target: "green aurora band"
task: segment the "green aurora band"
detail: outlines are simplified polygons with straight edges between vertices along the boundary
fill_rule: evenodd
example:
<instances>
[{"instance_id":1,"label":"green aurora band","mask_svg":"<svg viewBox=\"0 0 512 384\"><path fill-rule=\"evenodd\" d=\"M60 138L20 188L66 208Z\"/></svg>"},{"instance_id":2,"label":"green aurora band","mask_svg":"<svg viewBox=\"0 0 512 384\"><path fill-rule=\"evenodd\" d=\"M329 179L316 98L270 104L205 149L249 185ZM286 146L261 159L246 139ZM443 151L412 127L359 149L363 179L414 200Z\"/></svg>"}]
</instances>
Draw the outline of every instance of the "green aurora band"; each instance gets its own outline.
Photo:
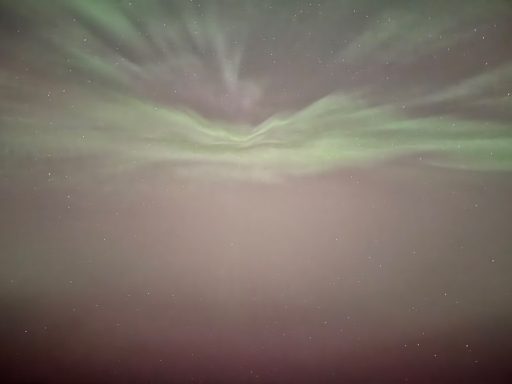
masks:
<instances>
[{"instance_id":1,"label":"green aurora band","mask_svg":"<svg viewBox=\"0 0 512 384\"><path fill-rule=\"evenodd\" d=\"M26 163L34 165L42 161L96 159L99 163L89 170L94 174L111 174L153 164L167 164L183 174L263 179L326 172L348 166L371 164L409 156L427 164L473 170L512 170L512 52L496 53L499 47L512 41L502 33L512 13L512 6L506 1L453 1L448 4L438 1L393 1L384 6L381 1L325 1L320 4L294 1L199 2L75 0L31 1L2 1L5 18L1 52L0 83L0 172L21 172Z\"/></svg>"}]
</instances>

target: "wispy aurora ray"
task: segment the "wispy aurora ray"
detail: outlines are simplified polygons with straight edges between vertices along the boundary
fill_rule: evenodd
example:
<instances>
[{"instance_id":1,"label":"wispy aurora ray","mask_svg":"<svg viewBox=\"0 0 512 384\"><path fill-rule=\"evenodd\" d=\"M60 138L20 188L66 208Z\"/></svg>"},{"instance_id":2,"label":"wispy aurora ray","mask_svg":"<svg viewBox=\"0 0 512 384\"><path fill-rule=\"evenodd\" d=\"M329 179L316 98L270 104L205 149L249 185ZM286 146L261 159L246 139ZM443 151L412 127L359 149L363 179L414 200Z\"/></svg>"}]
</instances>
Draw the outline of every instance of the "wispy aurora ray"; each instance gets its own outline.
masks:
<instances>
[{"instance_id":1,"label":"wispy aurora ray","mask_svg":"<svg viewBox=\"0 0 512 384\"><path fill-rule=\"evenodd\" d=\"M431 164L478 170L512 170L512 48L512 5L506 1L396 1L392 2L348 0L313 3L301 1L205 1L23 0L1 2L2 14L0 92L0 150L4 172L19 171L12 164L46 159L97 159L103 165L91 172L117 172L154 163L167 164L184 173L206 172L211 175L261 178L322 172L411 155Z\"/></svg>"}]
</instances>

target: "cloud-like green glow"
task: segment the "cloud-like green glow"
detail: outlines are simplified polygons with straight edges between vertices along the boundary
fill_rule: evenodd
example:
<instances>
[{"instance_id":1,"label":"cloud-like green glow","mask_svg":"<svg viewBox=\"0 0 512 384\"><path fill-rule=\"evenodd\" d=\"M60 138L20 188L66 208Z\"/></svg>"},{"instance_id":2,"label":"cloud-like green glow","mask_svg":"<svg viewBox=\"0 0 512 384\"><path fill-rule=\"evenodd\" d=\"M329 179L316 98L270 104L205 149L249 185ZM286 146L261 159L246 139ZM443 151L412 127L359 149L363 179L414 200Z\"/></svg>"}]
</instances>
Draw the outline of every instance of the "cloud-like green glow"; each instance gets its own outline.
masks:
<instances>
[{"instance_id":1,"label":"cloud-like green glow","mask_svg":"<svg viewBox=\"0 0 512 384\"><path fill-rule=\"evenodd\" d=\"M168 1L123 2L74 0L45 2L21 1L5 6L21 26L11 27L12 37L3 42L16 54L4 63L0 72L2 127L0 138L4 173L19 159L69 158L102 158L102 172L116 172L134 166L162 162L183 172L263 178L324 172L351 165L368 164L409 155L426 163L468 169L512 170L511 83L512 64L508 55L482 56L502 43L496 20L512 12L504 1L476 2L456 15L444 13L456 5L444 6L440 3L410 2L408 6L383 7L378 1L311 4L302 2L242 2L233 7L221 2L193 2L187 5ZM477 44L472 60L468 60L468 44ZM446 75L428 66L447 66ZM461 64L460 72L449 69Z\"/></svg>"}]
</instances>

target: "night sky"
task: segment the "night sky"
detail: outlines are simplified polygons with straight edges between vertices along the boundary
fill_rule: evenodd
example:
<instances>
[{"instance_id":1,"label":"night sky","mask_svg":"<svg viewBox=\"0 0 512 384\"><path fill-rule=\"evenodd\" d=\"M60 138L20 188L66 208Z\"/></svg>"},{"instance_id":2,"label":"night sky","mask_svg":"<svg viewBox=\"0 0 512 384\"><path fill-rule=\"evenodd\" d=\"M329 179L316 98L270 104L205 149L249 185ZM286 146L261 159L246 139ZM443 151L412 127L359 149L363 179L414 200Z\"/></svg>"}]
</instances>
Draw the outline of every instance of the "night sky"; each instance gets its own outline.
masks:
<instances>
[{"instance_id":1,"label":"night sky","mask_svg":"<svg viewBox=\"0 0 512 384\"><path fill-rule=\"evenodd\" d=\"M511 0L329 0L323 1L265 0L0 0L0 383L371 383L512 383L512 28Z\"/></svg>"}]
</instances>

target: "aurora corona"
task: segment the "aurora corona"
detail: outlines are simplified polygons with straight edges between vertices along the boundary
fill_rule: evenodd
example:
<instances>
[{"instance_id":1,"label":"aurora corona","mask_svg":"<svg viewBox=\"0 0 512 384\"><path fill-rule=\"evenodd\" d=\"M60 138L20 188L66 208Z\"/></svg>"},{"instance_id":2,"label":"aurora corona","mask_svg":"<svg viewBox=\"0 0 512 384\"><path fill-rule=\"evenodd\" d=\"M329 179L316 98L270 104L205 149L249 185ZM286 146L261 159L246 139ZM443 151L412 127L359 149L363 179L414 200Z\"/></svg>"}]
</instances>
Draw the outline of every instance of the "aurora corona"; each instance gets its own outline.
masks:
<instances>
[{"instance_id":1,"label":"aurora corona","mask_svg":"<svg viewBox=\"0 0 512 384\"><path fill-rule=\"evenodd\" d=\"M512 168L511 96L512 64L508 56L490 50L507 25L510 8L505 1L473 1L471 6L459 6L459 2L430 6L420 0L409 10L399 5L385 8L377 2L328 2L304 6L301 2L238 2L236 6L215 2L177 2L155 1L134 2L73 0L48 2L26 1L7 3L4 8L13 21L2 41L3 60L0 82L3 88L1 145L3 158L54 158L91 157L103 162L102 171L107 173L153 163L166 163L186 174L204 170L213 176L270 177L324 172L348 165L366 164L406 156L419 158L426 163L468 169L508 169ZM20 22L31 27L19 29ZM402 33L414 27L414 33Z\"/></svg>"}]
</instances>

